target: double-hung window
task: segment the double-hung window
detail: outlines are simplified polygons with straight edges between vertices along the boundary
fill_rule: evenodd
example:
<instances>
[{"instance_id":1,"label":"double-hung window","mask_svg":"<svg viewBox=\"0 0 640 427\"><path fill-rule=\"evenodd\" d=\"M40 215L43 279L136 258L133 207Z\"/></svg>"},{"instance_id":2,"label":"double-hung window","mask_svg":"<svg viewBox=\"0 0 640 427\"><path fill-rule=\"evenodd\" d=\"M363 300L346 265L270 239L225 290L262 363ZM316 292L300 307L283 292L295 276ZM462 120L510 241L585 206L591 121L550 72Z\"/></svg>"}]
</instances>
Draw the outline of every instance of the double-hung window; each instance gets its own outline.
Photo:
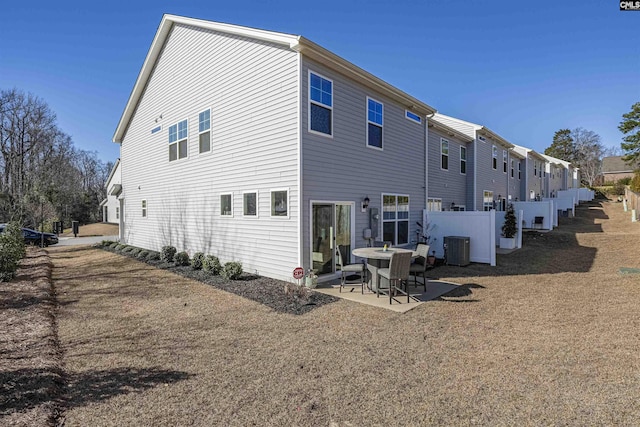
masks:
<instances>
[{"instance_id":1,"label":"double-hung window","mask_svg":"<svg viewBox=\"0 0 640 427\"><path fill-rule=\"evenodd\" d=\"M233 216L233 197L232 193L228 193L224 194L220 194L220 215L223 216Z\"/></svg>"},{"instance_id":2,"label":"double-hung window","mask_svg":"<svg viewBox=\"0 0 640 427\"><path fill-rule=\"evenodd\" d=\"M497 164L498 150L496 146L494 145L492 148L492 168L495 170L497 170Z\"/></svg>"},{"instance_id":3,"label":"double-hung window","mask_svg":"<svg viewBox=\"0 0 640 427\"><path fill-rule=\"evenodd\" d=\"M169 161L173 161L179 159L186 158L188 153L188 146L187 142L188 132L188 120L183 120L169 127Z\"/></svg>"},{"instance_id":4,"label":"double-hung window","mask_svg":"<svg viewBox=\"0 0 640 427\"><path fill-rule=\"evenodd\" d=\"M367 98L367 145L370 147L381 149L383 148L383 104L371 98Z\"/></svg>"},{"instance_id":5,"label":"double-hung window","mask_svg":"<svg viewBox=\"0 0 640 427\"><path fill-rule=\"evenodd\" d=\"M271 217L289 217L288 208L288 190L272 190L271 193Z\"/></svg>"},{"instance_id":6,"label":"double-hung window","mask_svg":"<svg viewBox=\"0 0 640 427\"><path fill-rule=\"evenodd\" d=\"M210 119L210 108L198 114L199 116L199 153L209 152L211 148L211 134L210 130L211 126Z\"/></svg>"},{"instance_id":7,"label":"double-hung window","mask_svg":"<svg viewBox=\"0 0 640 427\"><path fill-rule=\"evenodd\" d=\"M244 192L243 195L243 216L257 216L257 192Z\"/></svg>"},{"instance_id":8,"label":"double-hung window","mask_svg":"<svg viewBox=\"0 0 640 427\"><path fill-rule=\"evenodd\" d=\"M503 173L507 174L507 165L508 157L507 150L503 150Z\"/></svg>"},{"instance_id":9,"label":"double-hung window","mask_svg":"<svg viewBox=\"0 0 640 427\"><path fill-rule=\"evenodd\" d=\"M441 138L441 169L446 170L448 170L449 166L448 164L449 156L449 141L443 138Z\"/></svg>"},{"instance_id":10,"label":"double-hung window","mask_svg":"<svg viewBox=\"0 0 640 427\"><path fill-rule=\"evenodd\" d=\"M518 178L520 181L521 177L521 167L522 163L520 162L518 162Z\"/></svg>"},{"instance_id":11,"label":"double-hung window","mask_svg":"<svg viewBox=\"0 0 640 427\"><path fill-rule=\"evenodd\" d=\"M142 217L145 218L147 217L147 200L142 200L141 203L141 209Z\"/></svg>"},{"instance_id":12,"label":"double-hung window","mask_svg":"<svg viewBox=\"0 0 640 427\"><path fill-rule=\"evenodd\" d=\"M409 196L403 195L393 195L383 194L383 240L392 242L393 245L399 245L409 243Z\"/></svg>"},{"instance_id":13,"label":"double-hung window","mask_svg":"<svg viewBox=\"0 0 640 427\"><path fill-rule=\"evenodd\" d=\"M332 136L333 132L332 110L333 106L333 82L315 73L311 72L309 74L309 130L330 136Z\"/></svg>"},{"instance_id":14,"label":"double-hung window","mask_svg":"<svg viewBox=\"0 0 640 427\"><path fill-rule=\"evenodd\" d=\"M442 199L440 198L428 198L427 201L427 211L442 211Z\"/></svg>"},{"instance_id":15,"label":"double-hung window","mask_svg":"<svg viewBox=\"0 0 640 427\"><path fill-rule=\"evenodd\" d=\"M511 161L510 174L511 178L514 178L515 164L515 162L513 158Z\"/></svg>"},{"instance_id":16,"label":"double-hung window","mask_svg":"<svg viewBox=\"0 0 640 427\"><path fill-rule=\"evenodd\" d=\"M462 174L466 174L467 155L466 154L466 147L462 146L460 148L460 173Z\"/></svg>"}]
</instances>

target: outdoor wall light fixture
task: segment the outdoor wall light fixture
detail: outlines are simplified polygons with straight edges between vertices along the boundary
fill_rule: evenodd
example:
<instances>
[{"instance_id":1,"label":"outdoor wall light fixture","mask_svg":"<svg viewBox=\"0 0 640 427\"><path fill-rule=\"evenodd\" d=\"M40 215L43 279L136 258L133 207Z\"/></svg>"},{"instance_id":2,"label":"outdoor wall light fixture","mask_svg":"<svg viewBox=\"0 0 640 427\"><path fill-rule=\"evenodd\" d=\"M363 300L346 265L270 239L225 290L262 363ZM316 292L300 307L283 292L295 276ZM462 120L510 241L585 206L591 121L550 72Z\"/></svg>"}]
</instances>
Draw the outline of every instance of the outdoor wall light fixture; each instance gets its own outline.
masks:
<instances>
[{"instance_id":1,"label":"outdoor wall light fixture","mask_svg":"<svg viewBox=\"0 0 640 427\"><path fill-rule=\"evenodd\" d=\"M369 205L370 201L369 197L367 196L366 195L362 202L361 208L362 212L365 212Z\"/></svg>"}]
</instances>

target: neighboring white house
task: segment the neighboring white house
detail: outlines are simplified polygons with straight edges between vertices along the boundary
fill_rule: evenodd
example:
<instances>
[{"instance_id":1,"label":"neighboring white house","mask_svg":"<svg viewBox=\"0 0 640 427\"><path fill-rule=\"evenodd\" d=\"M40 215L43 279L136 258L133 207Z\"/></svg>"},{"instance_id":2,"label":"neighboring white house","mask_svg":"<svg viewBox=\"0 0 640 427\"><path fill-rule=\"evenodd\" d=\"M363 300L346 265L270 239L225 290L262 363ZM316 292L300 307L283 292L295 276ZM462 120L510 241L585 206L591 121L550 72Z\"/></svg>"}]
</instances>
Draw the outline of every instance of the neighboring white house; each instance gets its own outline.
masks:
<instances>
[{"instance_id":1,"label":"neighboring white house","mask_svg":"<svg viewBox=\"0 0 640 427\"><path fill-rule=\"evenodd\" d=\"M241 261L246 271L289 281L294 267L314 268L327 279L339 272L334 250L339 244L347 261L351 256L351 248L366 246L372 239L389 241L395 245L411 245L426 202L428 118L436 110L301 36L279 33L165 14L161 22L113 137L121 146L122 189L121 200L121 238L125 243L155 250L170 244L191 254L200 251L218 256L223 261Z\"/></svg>"},{"instance_id":2,"label":"neighboring white house","mask_svg":"<svg viewBox=\"0 0 640 427\"><path fill-rule=\"evenodd\" d=\"M105 184L105 187L107 191L107 197L101 202L100 206L102 210L103 222L110 223L115 223L119 224L120 220L120 204L117 197L120 195L122 189L121 180L120 159L117 159Z\"/></svg>"}]
</instances>

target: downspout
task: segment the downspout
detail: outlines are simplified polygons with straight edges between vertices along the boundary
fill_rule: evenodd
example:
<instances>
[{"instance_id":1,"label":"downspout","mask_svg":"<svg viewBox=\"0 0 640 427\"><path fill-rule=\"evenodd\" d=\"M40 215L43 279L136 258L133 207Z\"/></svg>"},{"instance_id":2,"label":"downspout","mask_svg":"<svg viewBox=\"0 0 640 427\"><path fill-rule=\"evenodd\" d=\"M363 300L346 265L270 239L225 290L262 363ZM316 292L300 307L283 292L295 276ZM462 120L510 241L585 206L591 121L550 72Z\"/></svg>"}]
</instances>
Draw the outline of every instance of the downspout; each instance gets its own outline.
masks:
<instances>
[{"instance_id":1,"label":"downspout","mask_svg":"<svg viewBox=\"0 0 640 427\"><path fill-rule=\"evenodd\" d=\"M473 185L473 210L476 211L477 209L477 200L478 196L477 189L477 165L478 149L477 128L475 132L475 137L473 143L474 154Z\"/></svg>"},{"instance_id":2,"label":"downspout","mask_svg":"<svg viewBox=\"0 0 640 427\"><path fill-rule=\"evenodd\" d=\"M429 145L429 131L428 129L429 125L428 120L433 117L435 113L430 114L432 115L425 116L425 175L425 196L424 205L423 209L427 209L428 199L429 195L428 186L428 169L429 171L428 162L429 158L428 153Z\"/></svg>"}]
</instances>

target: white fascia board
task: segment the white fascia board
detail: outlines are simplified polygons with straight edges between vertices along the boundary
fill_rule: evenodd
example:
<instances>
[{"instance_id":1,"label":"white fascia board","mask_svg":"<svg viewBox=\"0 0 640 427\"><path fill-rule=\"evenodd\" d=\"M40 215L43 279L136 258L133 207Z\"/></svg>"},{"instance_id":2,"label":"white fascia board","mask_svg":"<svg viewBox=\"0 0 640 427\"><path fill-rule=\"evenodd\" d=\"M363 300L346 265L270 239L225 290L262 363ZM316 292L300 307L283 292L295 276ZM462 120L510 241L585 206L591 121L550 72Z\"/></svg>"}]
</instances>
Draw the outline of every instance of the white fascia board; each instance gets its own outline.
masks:
<instances>
[{"instance_id":1,"label":"white fascia board","mask_svg":"<svg viewBox=\"0 0 640 427\"><path fill-rule=\"evenodd\" d=\"M105 183L105 188L108 188L110 183L110 182L114 176L116 171L118 168L120 164L120 158L118 158L115 163Z\"/></svg>"}]
</instances>

